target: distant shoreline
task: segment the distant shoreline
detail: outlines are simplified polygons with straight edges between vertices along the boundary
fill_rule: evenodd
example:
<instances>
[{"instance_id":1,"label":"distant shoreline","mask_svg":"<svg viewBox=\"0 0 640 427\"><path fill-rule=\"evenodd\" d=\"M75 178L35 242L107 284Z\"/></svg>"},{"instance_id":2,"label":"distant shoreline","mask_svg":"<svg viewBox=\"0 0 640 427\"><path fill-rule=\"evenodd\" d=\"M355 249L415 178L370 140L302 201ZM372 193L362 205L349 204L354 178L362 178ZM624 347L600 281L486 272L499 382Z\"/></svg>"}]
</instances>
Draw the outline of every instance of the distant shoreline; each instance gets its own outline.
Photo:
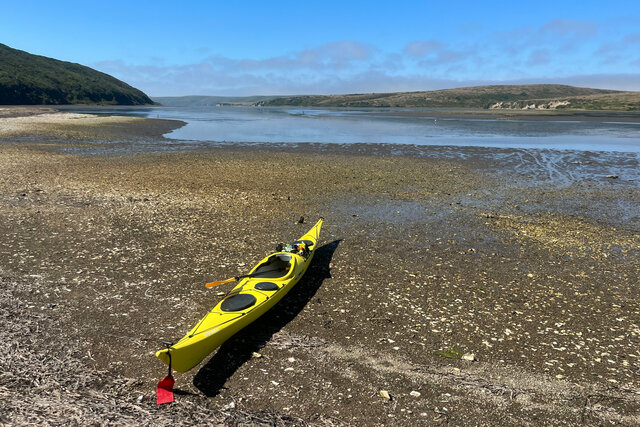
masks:
<instances>
[{"instance_id":1,"label":"distant shoreline","mask_svg":"<svg viewBox=\"0 0 640 427\"><path fill-rule=\"evenodd\" d=\"M640 123L640 112L630 111L600 110L525 110L503 109L468 109L434 108L368 107L297 107L293 106L287 107L255 106L255 108L296 108L308 110L339 110L366 111L366 115L377 115L407 117L421 117L439 119L503 120L540 121L574 121L593 122ZM120 109L127 110L138 108L189 108L189 106L103 106L86 106L95 109L116 110ZM41 107L48 110L53 109L64 112L84 107L77 105L68 106ZM204 106L208 108L224 108L251 107L246 105L227 105L220 106Z\"/></svg>"},{"instance_id":2,"label":"distant shoreline","mask_svg":"<svg viewBox=\"0 0 640 427\"><path fill-rule=\"evenodd\" d=\"M383 112L387 116L432 117L446 119L502 120L543 121L569 121L602 122L640 123L640 112L614 111L558 110L531 110L493 109L492 110L476 109L455 110L449 109L432 109L420 111L418 110L407 109L399 112L391 111ZM374 111L367 114L373 115L382 114Z\"/></svg>"},{"instance_id":3,"label":"distant shoreline","mask_svg":"<svg viewBox=\"0 0 640 427\"><path fill-rule=\"evenodd\" d=\"M640 112L601 110L529 110L495 109L490 110L482 109L454 109L444 108L440 109L369 107L305 107L304 109L313 110L317 109L324 110L331 109L360 111L365 109L367 115L382 115L386 116L419 117L441 119L501 120L538 121L566 121L632 123L640 123ZM68 105L66 106L0 106L0 119L33 116L53 113L57 111L64 113L83 107L85 105ZM178 107L156 105L154 106L121 106L120 109L153 108L182 108ZM118 106L87 105L86 107L94 109L117 110ZM260 108L303 108L303 107L256 107ZM226 105L221 107L210 107L213 108L227 108L236 106Z\"/></svg>"}]
</instances>

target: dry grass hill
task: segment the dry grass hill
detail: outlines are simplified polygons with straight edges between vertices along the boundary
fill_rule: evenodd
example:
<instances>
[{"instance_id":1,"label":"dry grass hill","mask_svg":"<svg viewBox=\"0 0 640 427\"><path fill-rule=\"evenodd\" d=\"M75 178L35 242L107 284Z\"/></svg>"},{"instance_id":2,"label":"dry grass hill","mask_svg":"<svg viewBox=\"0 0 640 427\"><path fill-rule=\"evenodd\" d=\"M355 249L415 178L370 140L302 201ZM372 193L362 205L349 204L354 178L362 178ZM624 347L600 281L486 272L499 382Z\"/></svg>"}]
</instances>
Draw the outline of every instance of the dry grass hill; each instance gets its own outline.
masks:
<instances>
[{"instance_id":1,"label":"dry grass hill","mask_svg":"<svg viewBox=\"0 0 640 427\"><path fill-rule=\"evenodd\" d=\"M379 107L448 108L515 109L527 110L532 109L545 110L566 109L640 111L640 92L629 92L575 87L564 85L542 84L532 85L492 85L430 91L334 95L311 95L280 97L261 101L256 104L262 106L346 107Z\"/></svg>"}]
</instances>

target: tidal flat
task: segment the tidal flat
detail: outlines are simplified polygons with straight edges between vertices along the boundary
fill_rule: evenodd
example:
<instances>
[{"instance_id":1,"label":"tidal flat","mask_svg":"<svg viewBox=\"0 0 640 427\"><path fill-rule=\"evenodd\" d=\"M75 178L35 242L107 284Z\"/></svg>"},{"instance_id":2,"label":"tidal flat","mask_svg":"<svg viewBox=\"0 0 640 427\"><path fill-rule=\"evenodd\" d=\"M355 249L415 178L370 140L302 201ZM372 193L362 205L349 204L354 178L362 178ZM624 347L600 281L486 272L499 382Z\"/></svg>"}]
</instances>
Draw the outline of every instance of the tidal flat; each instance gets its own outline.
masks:
<instances>
[{"instance_id":1,"label":"tidal flat","mask_svg":"<svg viewBox=\"0 0 640 427\"><path fill-rule=\"evenodd\" d=\"M0 422L11 424L34 422L162 425L180 423L294 425L431 425L438 424L529 425L640 424L640 186L638 154L462 147L420 147L365 144L224 144L152 150L169 142L161 136L182 123L166 120L63 114L47 111L24 118L25 125L0 134L0 285L5 296L0 301L4 349L0 354ZM273 310L227 342L191 372L174 374L179 393L172 405L155 405L155 383L166 374L166 367L153 356L163 340L178 340L218 302L226 289L204 289L204 283L243 274L279 244L297 239L321 215L325 220L316 257L303 279Z\"/></svg>"}]
</instances>

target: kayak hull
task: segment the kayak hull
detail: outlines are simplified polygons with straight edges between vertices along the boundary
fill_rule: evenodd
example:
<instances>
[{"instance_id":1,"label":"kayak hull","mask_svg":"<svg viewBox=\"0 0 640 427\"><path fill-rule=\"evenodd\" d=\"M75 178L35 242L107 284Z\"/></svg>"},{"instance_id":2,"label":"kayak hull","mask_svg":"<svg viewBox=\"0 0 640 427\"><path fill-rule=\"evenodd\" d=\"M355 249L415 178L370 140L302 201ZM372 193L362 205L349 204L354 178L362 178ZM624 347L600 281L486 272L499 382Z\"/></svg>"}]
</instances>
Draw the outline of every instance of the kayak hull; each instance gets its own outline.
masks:
<instances>
[{"instance_id":1,"label":"kayak hull","mask_svg":"<svg viewBox=\"0 0 640 427\"><path fill-rule=\"evenodd\" d=\"M172 369L179 372L185 372L196 366L214 350L239 331L255 321L284 297L302 277L313 259L322 222L322 218L303 236L296 242L305 242L308 248L307 253L275 252L264 258L249 272L250 277L243 279L199 322L181 339L170 347L156 352L156 356L168 366L170 357Z\"/></svg>"}]
</instances>

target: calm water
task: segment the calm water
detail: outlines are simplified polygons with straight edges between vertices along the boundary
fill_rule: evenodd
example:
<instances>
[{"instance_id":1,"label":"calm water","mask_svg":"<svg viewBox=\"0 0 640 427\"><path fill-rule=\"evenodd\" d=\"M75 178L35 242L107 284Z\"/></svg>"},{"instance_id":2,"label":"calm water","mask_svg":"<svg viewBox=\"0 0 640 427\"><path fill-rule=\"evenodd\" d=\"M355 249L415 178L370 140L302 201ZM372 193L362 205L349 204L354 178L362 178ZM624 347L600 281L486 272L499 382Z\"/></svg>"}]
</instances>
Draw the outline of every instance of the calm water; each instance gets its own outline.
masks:
<instances>
[{"instance_id":1,"label":"calm water","mask_svg":"<svg viewBox=\"0 0 640 427\"><path fill-rule=\"evenodd\" d=\"M180 120L187 122L185 126L164 136L169 138L186 141L239 142L277 142L292 143L311 142L334 143L379 143L425 145L471 146L509 148L534 148L589 151L614 151L640 153L640 124L630 123L609 123L566 121L533 121L448 119L411 115L412 110L330 109L239 107L203 107L197 108L171 107L108 108L74 107L73 111L105 113Z\"/></svg>"}]
</instances>

